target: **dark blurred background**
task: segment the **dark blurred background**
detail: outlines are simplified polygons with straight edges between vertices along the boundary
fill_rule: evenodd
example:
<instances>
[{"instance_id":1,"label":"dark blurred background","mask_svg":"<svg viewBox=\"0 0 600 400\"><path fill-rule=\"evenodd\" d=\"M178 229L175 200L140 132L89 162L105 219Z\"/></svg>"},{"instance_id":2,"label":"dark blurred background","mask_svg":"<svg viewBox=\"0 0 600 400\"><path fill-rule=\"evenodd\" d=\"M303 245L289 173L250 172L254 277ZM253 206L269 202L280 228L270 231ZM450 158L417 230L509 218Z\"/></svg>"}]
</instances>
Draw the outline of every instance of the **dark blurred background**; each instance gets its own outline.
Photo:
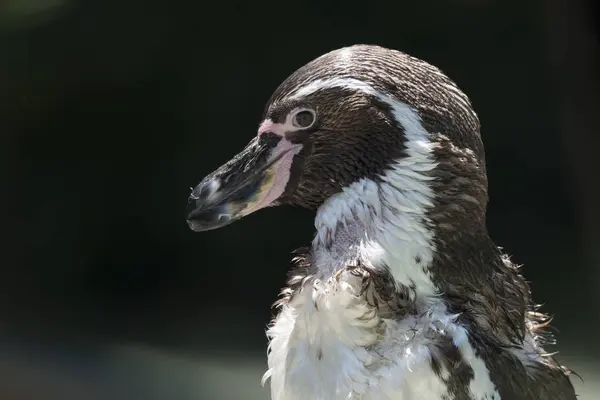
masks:
<instances>
[{"instance_id":1,"label":"dark blurred background","mask_svg":"<svg viewBox=\"0 0 600 400\"><path fill-rule=\"evenodd\" d=\"M190 187L242 148L255 134L265 102L277 85L298 67L329 50L356 43L373 43L402 50L442 68L470 97L481 119L490 181L489 229L494 240L521 265L532 285L534 296L554 318L561 359L585 379L574 379L582 399L600 398L600 195L598 189L600 169L600 82L598 4L581 0L468 0L281 2L210 2L175 0L1 0L0 9L0 223L2 228L0 282L0 396L1 400L168 399L268 399L267 391L259 386L266 361L265 327L285 276L291 251L313 238L312 214L293 208L268 209L221 230L195 234L188 229L183 216Z\"/></svg>"}]
</instances>

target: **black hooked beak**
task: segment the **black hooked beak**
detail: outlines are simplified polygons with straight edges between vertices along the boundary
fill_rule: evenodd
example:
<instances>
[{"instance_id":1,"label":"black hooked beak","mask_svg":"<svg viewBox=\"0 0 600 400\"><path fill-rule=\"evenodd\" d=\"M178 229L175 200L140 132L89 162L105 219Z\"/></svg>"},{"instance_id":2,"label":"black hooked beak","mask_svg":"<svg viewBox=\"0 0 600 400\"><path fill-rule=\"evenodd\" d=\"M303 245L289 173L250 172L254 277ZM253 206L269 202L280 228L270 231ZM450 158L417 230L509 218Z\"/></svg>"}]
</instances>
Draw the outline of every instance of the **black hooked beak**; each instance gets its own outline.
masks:
<instances>
[{"instance_id":1,"label":"black hooked beak","mask_svg":"<svg viewBox=\"0 0 600 400\"><path fill-rule=\"evenodd\" d=\"M293 144L286 139L276 134L268 133L255 138L247 145L245 149L228 162L206 177L192 191L188 199L187 214L187 222L192 231L205 231L223 227L259 209L269 206L283 193L287 179L283 181L281 177L289 177L289 171L293 156L300 151L301 146Z\"/></svg>"}]
</instances>

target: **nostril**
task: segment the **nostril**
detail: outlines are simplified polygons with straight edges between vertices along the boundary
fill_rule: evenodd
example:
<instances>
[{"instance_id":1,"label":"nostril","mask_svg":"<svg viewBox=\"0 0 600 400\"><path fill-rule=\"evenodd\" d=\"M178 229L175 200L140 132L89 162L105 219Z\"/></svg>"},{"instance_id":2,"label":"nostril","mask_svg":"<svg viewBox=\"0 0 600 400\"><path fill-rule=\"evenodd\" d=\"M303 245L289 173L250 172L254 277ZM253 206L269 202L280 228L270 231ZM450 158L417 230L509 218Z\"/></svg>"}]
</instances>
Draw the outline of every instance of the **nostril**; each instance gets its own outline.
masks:
<instances>
[{"instance_id":1,"label":"nostril","mask_svg":"<svg viewBox=\"0 0 600 400\"><path fill-rule=\"evenodd\" d=\"M200 207L193 209L189 209L186 218L189 227L195 231L200 231L217 228L228 224L236 218L227 211L227 206Z\"/></svg>"}]
</instances>

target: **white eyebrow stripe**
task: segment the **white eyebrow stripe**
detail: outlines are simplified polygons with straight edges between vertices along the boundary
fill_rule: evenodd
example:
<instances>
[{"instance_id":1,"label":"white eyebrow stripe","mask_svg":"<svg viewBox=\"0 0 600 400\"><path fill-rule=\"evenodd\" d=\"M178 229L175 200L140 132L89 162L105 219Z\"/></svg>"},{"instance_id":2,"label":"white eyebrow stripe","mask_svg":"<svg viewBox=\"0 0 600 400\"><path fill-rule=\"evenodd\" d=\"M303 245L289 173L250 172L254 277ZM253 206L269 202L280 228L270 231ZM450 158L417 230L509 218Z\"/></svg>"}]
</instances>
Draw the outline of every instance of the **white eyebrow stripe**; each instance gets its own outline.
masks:
<instances>
[{"instance_id":1,"label":"white eyebrow stripe","mask_svg":"<svg viewBox=\"0 0 600 400\"><path fill-rule=\"evenodd\" d=\"M322 79L316 80L305 86L301 87L296 91L291 94L288 98L292 100L297 100L321 90L333 88L341 88L358 90L370 95L378 97L385 96L370 85L364 82L354 78L333 78L325 80Z\"/></svg>"}]
</instances>

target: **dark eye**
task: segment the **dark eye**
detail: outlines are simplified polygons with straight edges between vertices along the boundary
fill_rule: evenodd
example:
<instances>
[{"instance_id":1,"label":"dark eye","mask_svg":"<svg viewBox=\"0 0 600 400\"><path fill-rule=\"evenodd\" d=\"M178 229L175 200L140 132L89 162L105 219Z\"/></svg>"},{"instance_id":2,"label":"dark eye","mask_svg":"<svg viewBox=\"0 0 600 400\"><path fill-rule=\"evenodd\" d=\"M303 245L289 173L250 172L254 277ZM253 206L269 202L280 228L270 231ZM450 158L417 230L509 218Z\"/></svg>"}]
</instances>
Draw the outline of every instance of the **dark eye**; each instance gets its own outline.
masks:
<instances>
[{"instance_id":1,"label":"dark eye","mask_svg":"<svg viewBox=\"0 0 600 400\"><path fill-rule=\"evenodd\" d=\"M292 121L293 125L299 128L307 128L313 125L315 119L315 115L313 111L309 110L303 110L296 113L293 117Z\"/></svg>"}]
</instances>

